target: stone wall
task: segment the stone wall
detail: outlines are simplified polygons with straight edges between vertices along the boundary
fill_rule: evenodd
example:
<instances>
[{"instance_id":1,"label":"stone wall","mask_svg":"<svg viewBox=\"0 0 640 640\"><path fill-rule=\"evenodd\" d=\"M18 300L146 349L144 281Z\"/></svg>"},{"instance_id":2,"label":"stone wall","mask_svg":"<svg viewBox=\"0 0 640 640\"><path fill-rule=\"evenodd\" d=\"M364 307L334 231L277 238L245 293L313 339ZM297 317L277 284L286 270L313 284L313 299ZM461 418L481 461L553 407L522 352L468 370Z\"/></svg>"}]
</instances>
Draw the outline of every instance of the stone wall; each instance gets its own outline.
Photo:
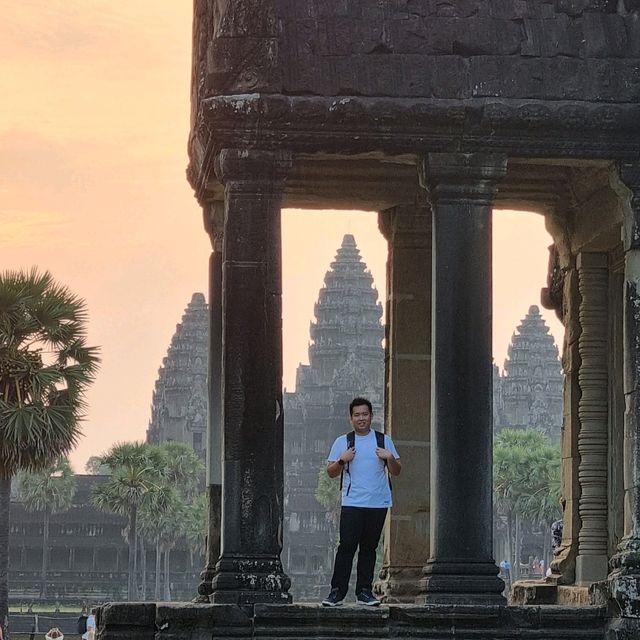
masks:
<instances>
[{"instance_id":1,"label":"stone wall","mask_svg":"<svg viewBox=\"0 0 640 640\"><path fill-rule=\"evenodd\" d=\"M283 93L327 95L347 95L461 99L491 97L530 99L632 102L640 98L640 24L637 14L629 13L638 3L613 0L464 0L445 2L433 0L392 0L381 2L366 0L276 0L276 11L280 20L279 51Z\"/></svg>"}]
</instances>

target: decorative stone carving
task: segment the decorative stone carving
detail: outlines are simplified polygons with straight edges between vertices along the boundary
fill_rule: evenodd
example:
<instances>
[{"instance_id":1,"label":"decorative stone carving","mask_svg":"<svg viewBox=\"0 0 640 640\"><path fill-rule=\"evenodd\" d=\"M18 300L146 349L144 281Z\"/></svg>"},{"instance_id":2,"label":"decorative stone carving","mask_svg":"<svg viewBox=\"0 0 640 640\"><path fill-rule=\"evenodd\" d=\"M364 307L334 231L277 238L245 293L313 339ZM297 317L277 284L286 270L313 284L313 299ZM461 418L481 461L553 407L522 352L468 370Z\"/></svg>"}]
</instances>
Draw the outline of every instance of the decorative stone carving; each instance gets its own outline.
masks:
<instances>
[{"instance_id":1,"label":"decorative stone carving","mask_svg":"<svg viewBox=\"0 0 640 640\"><path fill-rule=\"evenodd\" d=\"M624 388L626 409L625 413L624 462L625 469L624 490L624 526L625 534L610 564L612 570L609 577L610 591L624 618L633 618L640 626L640 591L640 249L638 241L638 208L640 189L640 165L635 163L621 166L621 178L631 191L631 196L626 229L625 247L627 251L625 257L624 338Z\"/></svg>"},{"instance_id":2,"label":"decorative stone carving","mask_svg":"<svg viewBox=\"0 0 640 640\"><path fill-rule=\"evenodd\" d=\"M624 239L626 251L640 249L640 163L635 162L631 163L621 163L619 170L621 180L630 191L629 210L625 223L625 237Z\"/></svg>"},{"instance_id":3,"label":"decorative stone carving","mask_svg":"<svg viewBox=\"0 0 640 640\"><path fill-rule=\"evenodd\" d=\"M562 297L566 270L561 267L559 253L556 243L549 246L549 259L547 277L547 287L543 288L541 292L541 297L542 307L554 310L558 318L562 321L563 301Z\"/></svg>"},{"instance_id":4,"label":"decorative stone carving","mask_svg":"<svg viewBox=\"0 0 640 640\"><path fill-rule=\"evenodd\" d=\"M578 472L581 493L579 503L581 523L578 542L578 554L576 562L576 583L588 584L605 579L607 574L608 535L607 518L608 402L609 389L608 360L608 321L607 317L608 295L608 261L606 253L580 253L577 258L577 269L581 299L579 313L581 330L578 347L581 362L578 376L578 380L581 393L578 408L580 427L578 438L578 449L580 457Z\"/></svg>"}]
</instances>

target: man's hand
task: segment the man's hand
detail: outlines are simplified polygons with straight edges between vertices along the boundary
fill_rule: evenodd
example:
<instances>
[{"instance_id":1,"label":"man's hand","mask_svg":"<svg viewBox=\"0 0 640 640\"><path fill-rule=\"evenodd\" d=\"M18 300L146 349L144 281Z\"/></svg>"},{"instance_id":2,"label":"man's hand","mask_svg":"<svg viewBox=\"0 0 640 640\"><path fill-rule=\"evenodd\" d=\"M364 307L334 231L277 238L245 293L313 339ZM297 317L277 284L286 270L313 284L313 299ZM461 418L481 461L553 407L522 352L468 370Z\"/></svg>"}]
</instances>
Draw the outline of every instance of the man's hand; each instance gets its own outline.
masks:
<instances>
[{"instance_id":1,"label":"man's hand","mask_svg":"<svg viewBox=\"0 0 640 640\"><path fill-rule=\"evenodd\" d=\"M388 470L391 475L396 476L400 474L401 469L401 465L399 461L393 455L390 451L384 448L378 447L376 449L376 455L381 459L386 461Z\"/></svg>"},{"instance_id":2,"label":"man's hand","mask_svg":"<svg viewBox=\"0 0 640 640\"><path fill-rule=\"evenodd\" d=\"M355 452L355 447L352 447L343 452L337 461L327 463L327 473L330 478L334 478L340 475L345 465L354 459L356 451Z\"/></svg>"},{"instance_id":3,"label":"man's hand","mask_svg":"<svg viewBox=\"0 0 640 640\"><path fill-rule=\"evenodd\" d=\"M341 455L339 459L342 459L345 463L349 462L353 460L356 452L355 447L350 447L352 448L349 448Z\"/></svg>"},{"instance_id":4,"label":"man's hand","mask_svg":"<svg viewBox=\"0 0 640 640\"><path fill-rule=\"evenodd\" d=\"M376 447L376 454L380 459L389 461L389 460L393 459L393 454L388 450L384 448L378 447Z\"/></svg>"}]
</instances>

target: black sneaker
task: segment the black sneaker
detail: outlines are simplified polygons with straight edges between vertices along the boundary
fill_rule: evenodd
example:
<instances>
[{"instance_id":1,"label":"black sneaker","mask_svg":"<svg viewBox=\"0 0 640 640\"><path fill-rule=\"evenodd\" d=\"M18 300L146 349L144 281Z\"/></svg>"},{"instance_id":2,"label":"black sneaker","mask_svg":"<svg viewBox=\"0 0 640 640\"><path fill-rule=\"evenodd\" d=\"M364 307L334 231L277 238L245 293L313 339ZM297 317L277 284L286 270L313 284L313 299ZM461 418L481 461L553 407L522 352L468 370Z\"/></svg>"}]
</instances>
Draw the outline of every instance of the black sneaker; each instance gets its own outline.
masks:
<instances>
[{"instance_id":1,"label":"black sneaker","mask_svg":"<svg viewBox=\"0 0 640 640\"><path fill-rule=\"evenodd\" d=\"M322 606L332 607L341 606L343 602L345 596L340 594L339 588L333 588L330 593L322 602Z\"/></svg>"},{"instance_id":2,"label":"black sneaker","mask_svg":"<svg viewBox=\"0 0 640 640\"><path fill-rule=\"evenodd\" d=\"M381 604L379 600L374 597L371 590L367 589L363 589L356 597L356 601L358 605L371 606L378 606Z\"/></svg>"}]
</instances>

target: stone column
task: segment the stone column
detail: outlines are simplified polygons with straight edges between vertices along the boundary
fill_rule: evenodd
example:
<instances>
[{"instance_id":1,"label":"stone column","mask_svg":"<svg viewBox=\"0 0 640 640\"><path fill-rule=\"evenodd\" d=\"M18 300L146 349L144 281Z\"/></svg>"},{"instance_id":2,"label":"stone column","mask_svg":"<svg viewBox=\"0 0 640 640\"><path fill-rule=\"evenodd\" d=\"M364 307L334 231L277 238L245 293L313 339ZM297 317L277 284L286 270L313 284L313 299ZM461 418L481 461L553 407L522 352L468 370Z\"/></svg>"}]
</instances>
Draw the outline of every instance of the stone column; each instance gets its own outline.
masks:
<instances>
[{"instance_id":1,"label":"stone column","mask_svg":"<svg viewBox=\"0 0 640 640\"><path fill-rule=\"evenodd\" d=\"M288 603L290 580L284 573L281 562L283 514L283 449L281 265L281 201L285 177L290 165L290 155L282 153L227 149L219 152L216 163L217 177L224 186L225 201L222 318L222 349L223 481L221 555L214 572L212 602L246 605L263 602Z\"/></svg>"},{"instance_id":2,"label":"stone column","mask_svg":"<svg viewBox=\"0 0 640 640\"><path fill-rule=\"evenodd\" d=\"M221 498L222 494L222 412L221 393L222 365L222 282L224 202L214 202L203 206L203 214L205 229L211 238L212 248L209 264L209 364L208 387L208 411L206 461L206 482L208 501L207 535L206 542L206 564L200 575L201 581L198 587L198 600L208 602L213 591L212 583L215 573L215 567L220 555Z\"/></svg>"},{"instance_id":3,"label":"stone column","mask_svg":"<svg viewBox=\"0 0 640 640\"><path fill-rule=\"evenodd\" d=\"M403 464L403 473L393 480L394 506L386 522L384 536L385 556L376 591L388 603L415 603L423 568L429 556L429 504L431 349L431 210L423 205L406 205L383 211L379 217L379 226L389 243L387 267L387 313L385 431L392 437L400 453Z\"/></svg>"},{"instance_id":4,"label":"stone column","mask_svg":"<svg viewBox=\"0 0 640 640\"><path fill-rule=\"evenodd\" d=\"M580 490L578 477L579 457L578 446L579 424L578 408L580 395L579 380L580 362L578 341L580 334L579 311L580 300L577 271L574 258L570 257L566 266L562 286L562 318L565 329L564 342L562 353L562 367L565 376L563 394L563 421L561 435L561 503L563 514L563 535L561 545L554 550L554 557L551 563L553 579L559 584L575 584L575 568L580 526L579 509Z\"/></svg>"},{"instance_id":5,"label":"stone column","mask_svg":"<svg viewBox=\"0 0 640 640\"><path fill-rule=\"evenodd\" d=\"M421 585L425 593L418 602L467 603L505 603L501 593L504 587L492 554L492 303L492 206L499 181L506 173L506 157L499 154L428 154L424 164L424 180L429 192L433 211L432 372L431 456L431 510L430 555Z\"/></svg>"},{"instance_id":6,"label":"stone column","mask_svg":"<svg viewBox=\"0 0 640 640\"><path fill-rule=\"evenodd\" d=\"M624 536L610 564L612 570L609 576L611 593L618 605L623 618L632 618L636 620L636 631L640 631L640 546L640 162L621 165L621 180L631 190L624 238L625 252L624 326L623 332L624 352L624 390L626 409L624 419Z\"/></svg>"},{"instance_id":7,"label":"stone column","mask_svg":"<svg viewBox=\"0 0 640 640\"><path fill-rule=\"evenodd\" d=\"M607 486L608 466L608 332L608 258L606 253L579 253L576 263L580 296L579 317L581 332L578 341L580 364L578 379L580 394L578 405L579 424L578 443L579 458L578 475L580 487L579 512L581 523L578 539L578 551L576 561L576 584L587 584L606 579L608 562Z\"/></svg>"}]
</instances>

